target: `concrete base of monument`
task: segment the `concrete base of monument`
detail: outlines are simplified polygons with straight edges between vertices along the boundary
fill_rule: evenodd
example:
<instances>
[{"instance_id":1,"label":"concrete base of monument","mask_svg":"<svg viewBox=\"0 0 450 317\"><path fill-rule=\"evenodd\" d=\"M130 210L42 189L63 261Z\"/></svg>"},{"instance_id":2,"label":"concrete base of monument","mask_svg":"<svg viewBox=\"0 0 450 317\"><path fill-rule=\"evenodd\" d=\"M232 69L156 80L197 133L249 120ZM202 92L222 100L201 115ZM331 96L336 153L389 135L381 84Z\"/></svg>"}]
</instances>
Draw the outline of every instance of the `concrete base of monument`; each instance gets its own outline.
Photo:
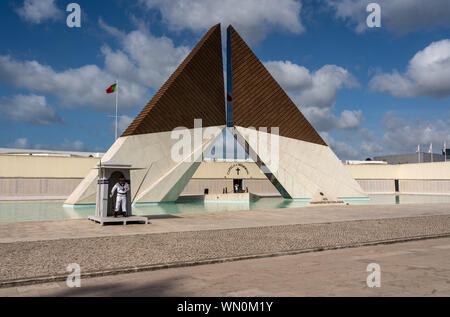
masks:
<instances>
[{"instance_id":1,"label":"concrete base of monument","mask_svg":"<svg viewBox=\"0 0 450 317\"><path fill-rule=\"evenodd\" d=\"M325 206L341 206L348 205L350 204L343 201L322 201L320 202L311 202L305 207L312 206L316 207Z\"/></svg>"},{"instance_id":2,"label":"concrete base of monument","mask_svg":"<svg viewBox=\"0 0 450 317\"><path fill-rule=\"evenodd\" d=\"M238 201L242 202L243 201L249 201L247 202L259 200L257 199L261 198L257 195L250 193L230 193L226 194L212 194L204 195L204 201L206 202L210 201L217 202L223 202Z\"/></svg>"},{"instance_id":3,"label":"concrete base of monument","mask_svg":"<svg viewBox=\"0 0 450 317\"><path fill-rule=\"evenodd\" d=\"M141 223L148 224L148 218L143 216L132 216L124 217L120 216L116 218L117 217L105 217L90 216L88 219L97 223L100 223L102 226L106 224L111 224L122 223L123 225L127 225L127 223Z\"/></svg>"},{"instance_id":4,"label":"concrete base of monument","mask_svg":"<svg viewBox=\"0 0 450 317\"><path fill-rule=\"evenodd\" d=\"M313 196L309 202L309 205L321 206L340 205L348 205L348 203L346 203L342 200L338 199L335 195L332 195L326 192L318 190Z\"/></svg>"}]
</instances>

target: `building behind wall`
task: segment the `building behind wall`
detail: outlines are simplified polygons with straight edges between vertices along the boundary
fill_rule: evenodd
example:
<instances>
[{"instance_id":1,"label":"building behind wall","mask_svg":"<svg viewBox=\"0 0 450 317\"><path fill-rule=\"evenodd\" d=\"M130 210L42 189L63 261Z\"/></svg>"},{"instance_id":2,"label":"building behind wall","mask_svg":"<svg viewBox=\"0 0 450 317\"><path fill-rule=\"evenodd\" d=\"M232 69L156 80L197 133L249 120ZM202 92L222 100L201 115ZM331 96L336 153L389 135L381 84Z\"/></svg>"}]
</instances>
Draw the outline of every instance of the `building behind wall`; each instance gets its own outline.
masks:
<instances>
[{"instance_id":1,"label":"building behind wall","mask_svg":"<svg viewBox=\"0 0 450 317\"><path fill-rule=\"evenodd\" d=\"M439 162L445 162L445 156L441 154L434 154L426 153L420 152L422 153L400 154L396 155L392 155L378 156L374 157L374 161L383 161L389 164L405 164L420 163ZM420 162L419 161L419 154L420 156Z\"/></svg>"}]
</instances>

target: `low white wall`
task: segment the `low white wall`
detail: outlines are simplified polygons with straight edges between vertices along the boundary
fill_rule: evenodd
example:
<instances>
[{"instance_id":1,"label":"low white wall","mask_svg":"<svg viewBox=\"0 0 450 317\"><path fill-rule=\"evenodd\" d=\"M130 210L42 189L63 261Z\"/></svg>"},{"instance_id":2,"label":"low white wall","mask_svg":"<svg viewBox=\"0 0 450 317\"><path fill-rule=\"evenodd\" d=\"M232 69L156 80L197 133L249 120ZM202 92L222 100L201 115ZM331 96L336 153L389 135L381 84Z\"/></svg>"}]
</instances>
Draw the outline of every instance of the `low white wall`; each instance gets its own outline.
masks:
<instances>
[{"instance_id":1,"label":"low white wall","mask_svg":"<svg viewBox=\"0 0 450 317\"><path fill-rule=\"evenodd\" d=\"M81 181L98 162L99 158L49 157L0 155L0 199L10 199L16 197L40 197L57 196L63 198L69 196ZM370 194L395 193L394 179L399 179L399 185L400 193L423 194L443 194L450 195L450 162L388 165L344 165L356 179L365 192ZM248 187L250 192L257 194L278 195L278 191L269 181L254 170L256 165L251 163L243 163L248 170L249 176L241 166L240 176L234 175L236 168L232 169L229 176L228 173L231 163L208 163L200 165L199 169L183 191L182 195L204 195L204 189L208 188L210 193L221 194L225 185L228 189L228 193L233 191L233 177L243 177L243 190ZM222 178L206 179L209 173L216 175L226 175L230 178Z\"/></svg>"},{"instance_id":2,"label":"low white wall","mask_svg":"<svg viewBox=\"0 0 450 317\"><path fill-rule=\"evenodd\" d=\"M228 194L233 192L233 179L191 179L183 191L181 195L183 196L192 195L203 195L206 188L208 189L209 194L222 194L226 186ZM248 192L255 194L267 196L280 195L277 190L270 181L266 178L267 179L243 179L242 188L244 191L248 187Z\"/></svg>"},{"instance_id":3,"label":"low white wall","mask_svg":"<svg viewBox=\"0 0 450 317\"><path fill-rule=\"evenodd\" d=\"M359 179L357 181L365 192L368 194L374 194L372 193L380 194L384 193L385 194L391 194L395 192L395 185L394 180L373 180Z\"/></svg>"},{"instance_id":4,"label":"low white wall","mask_svg":"<svg viewBox=\"0 0 450 317\"><path fill-rule=\"evenodd\" d=\"M0 155L0 200L29 199L64 199L68 197L81 181L98 162L100 158L72 157L36 156L30 155Z\"/></svg>"},{"instance_id":5,"label":"low white wall","mask_svg":"<svg viewBox=\"0 0 450 317\"><path fill-rule=\"evenodd\" d=\"M450 195L450 180L400 180L399 185L400 193L423 194L445 194Z\"/></svg>"},{"instance_id":6,"label":"low white wall","mask_svg":"<svg viewBox=\"0 0 450 317\"><path fill-rule=\"evenodd\" d=\"M450 161L448 162L422 163L418 164L375 165L345 165L352 175L358 182L366 193L370 194L395 193L395 179L399 180L399 193L408 194L439 194L450 195Z\"/></svg>"},{"instance_id":7,"label":"low white wall","mask_svg":"<svg viewBox=\"0 0 450 317\"><path fill-rule=\"evenodd\" d=\"M254 194L261 195L278 195L282 196L280 194L273 184L266 178L267 179L244 179L243 182L243 190L246 190L247 186L249 192Z\"/></svg>"},{"instance_id":8,"label":"low white wall","mask_svg":"<svg viewBox=\"0 0 450 317\"><path fill-rule=\"evenodd\" d=\"M21 197L25 198L30 197L58 197L62 199L69 196L70 194L82 180L82 178L4 178L0 178L0 200L7 200L16 197Z\"/></svg>"},{"instance_id":9,"label":"low white wall","mask_svg":"<svg viewBox=\"0 0 450 317\"><path fill-rule=\"evenodd\" d=\"M345 165L355 179L387 179L432 180L450 180L450 161L446 162L442 162L413 164L380 165Z\"/></svg>"},{"instance_id":10,"label":"low white wall","mask_svg":"<svg viewBox=\"0 0 450 317\"><path fill-rule=\"evenodd\" d=\"M450 180L409 180L399 179L399 194L417 194L440 195L450 195ZM381 180L373 179L371 180L357 180L363 189L367 194L395 194L395 179L385 180Z\"/></svg>"},{"instance_id":11,"label":"low white wall","mask_svg":"<svg viewBox=\"0 0 450 317\"><path fill-rule=\"evenodd\" d=\"M180 196L193 195L204 195L204 191L207 187L209 194L223 194L223 188L227 187L228 193L233 193L233 179L191 179L186 186Z\"/></svg>"},{"instance_id":12,"label":"low white wall","mask_svg":"<svg viewBox=\"0 0 450 317\"><path fill-rule=\"evenodd\" d=\"M0 178L80 178L84 178L93 167L94 169L99 161L99 158L60 157L42 156L18 155L0 155Z\"/></svg>"}]
</instances>

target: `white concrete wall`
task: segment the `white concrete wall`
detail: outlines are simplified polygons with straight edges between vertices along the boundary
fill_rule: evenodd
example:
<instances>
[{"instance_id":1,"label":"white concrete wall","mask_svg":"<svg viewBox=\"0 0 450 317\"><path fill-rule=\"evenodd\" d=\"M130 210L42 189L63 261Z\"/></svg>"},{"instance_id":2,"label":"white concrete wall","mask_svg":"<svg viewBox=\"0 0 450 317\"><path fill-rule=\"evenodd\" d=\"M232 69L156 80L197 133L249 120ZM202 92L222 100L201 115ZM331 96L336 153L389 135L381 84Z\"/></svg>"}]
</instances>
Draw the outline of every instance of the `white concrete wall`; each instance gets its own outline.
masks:
<instances>
[{"instance_id":1,"label":"white concrete wall","mask_svg":"<svg viewBox=\"0 0 450 317\"><path fill-rule=\"evenodd\" d=\"M360 185L364 192L368 194L391 194L395 193L395 184L393 179L383 180L374 180L358 179L357 181Z\"/></svg>"},{"instance_id":2,"label":"white concrete wall","mask_svg":"<svg viewBox=\"0 0 450 317\"><path fill-rule=\"evenodd\" d=\"M450 195L450 180L399 180L399 187L400 193L407 194L434 194L439 195L441 194Z\"/></svg>"},{"instance_id":3,"label":"white concrete wall","mask_svg":"<svg viewBox=\"0 0 450 317\"><path fill-rule=\"evenodd\" d=\"M192 178L186 186L181 194L182 196L193 195L203 195L206 188L208 189L210 194L222 194L226 186L228 194L233 192L233 179L196 179ZM263 179L243 179L243 191L248 187L249 192L252 193L265 196L279 196L280 194L270 181L267 178Z\"/></svg>"},{"instance_id":4,"label":"white concrete wall","mask_svg":"<svg viewBox=\"0 0 450 317\"><path fill-rule=\"evenodd\" d=\"M264 174L254 162L202 162L202 163L194 174L192 178L199 179L219 179L228 178L235 179L233 178L246 179L268 179Z\"/></svg>"},{"instance_id":5,"label":"white concrete wall","mask_svg":"<svg viewBox=\"0 0 450 317\"><path fill-rule=\"evenodd\" d=\"M345 165L353 176L367 193L373 193L378 194L395 192L395 179L399 180L399 193L404 194L425 194L450 195L450 162L436 162L432 163L408 164L384 165Z\"/></svg>"},{"instance_id":6,"label":"white concrete wall","mask_svg":"<svg viewBox=\"0 0 450 317\"><path fill-rule=\"evenodd\" d=\"M40 156L24 155L0 155L0 200L35 199L63 199L67 198L83 179L97 163L101 159L97 158L73 157Z\"/></svg>"},{"instance_id":7,"label":"white concrete wall","mask_svg":"<svg viewBox=\"0 0 450 317\"><path fill-rule=\"evenodd\" d=\"M233 179L191 179L186 186L181 194L182 196L189 195L203 195L206 187L210 194L222 194L224 188L227 187L229 193L233 192Z\"/></svg>"},{"instance_id":8,"label":"white concrete wall","mask_svg":"<svg viewBox=\"0 0 450 317\"><path fill-rule=\"evenodd\" d=\"M249 192L255 194L263 196L280 196L280 193L278 191L270 181L266 178L264 179L243 179L243 190L246 190L247 186Z\"/></svg>"},{"instance_id":9,"label":"white concrete wall","mask_svg":"<svg viewBox=\"0 0 450 317\"><path fill-rule=\"evenodd\" d=\"M385 165L345 165L355 179L394 179L427 180L450 180L450 161L448 162L422 163L418 164L407 164Z\"/></svg>"},{"instance_id":10,"label":"white concrete wall","mask_svg":"<svg viewBox=\"0 0 450 317\"><path fill-rule=\"evenodd\" d=\"M63 157L41 156L19 155L0 155L0 178L84 178L89 171L96 166L100 159L98 158Z\"/></svg>"},{"instance_id":11,"label":"white concrete wall","mask_svg":"<svg viewBox=\"0 0 450 317\"><path fill-rule=\"evenodd\" d=\"M56 198L63 199L69 196L76 187L81 182L82 178L4 178L0 178L0 200L8 200L16 198L30 199L31 198Z\"/></svg>"}]
</instances>

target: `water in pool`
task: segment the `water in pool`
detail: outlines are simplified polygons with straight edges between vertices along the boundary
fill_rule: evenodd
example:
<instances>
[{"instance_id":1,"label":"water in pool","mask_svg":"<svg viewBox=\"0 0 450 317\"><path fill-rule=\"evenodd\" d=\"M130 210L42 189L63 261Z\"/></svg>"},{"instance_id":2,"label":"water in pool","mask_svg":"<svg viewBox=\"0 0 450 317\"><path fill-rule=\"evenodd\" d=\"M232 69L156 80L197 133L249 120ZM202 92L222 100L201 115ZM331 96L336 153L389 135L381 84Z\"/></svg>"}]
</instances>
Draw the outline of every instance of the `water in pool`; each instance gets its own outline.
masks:
<instances>
[{"instance_id":1,"label":"water in pool","mask_svg":"<svg viewBox=\"0 0 450 317\"><path fill-rule=\"evenodd\" d=\"M281 198L262 198L255 202L246 203L240 202L211 202L195 201L175 203L144 204L140 205L136 205L133 209L133 213L137 215L154 215L205 212L248 210L257 210L281 208L288 208L303 207L307 205L307 201L289 200L285 200ZM82 219L94 214L95 208L93 205L76 207L64 206L61 201L43 202L34 202L0 202L0 222L40 221L49 220L74 219ZM369 199L343 200L351 204L409 204L432 203L450 203L450 195L446 196L416 195L373 195Z\"/></svg>"}]
</instances>

